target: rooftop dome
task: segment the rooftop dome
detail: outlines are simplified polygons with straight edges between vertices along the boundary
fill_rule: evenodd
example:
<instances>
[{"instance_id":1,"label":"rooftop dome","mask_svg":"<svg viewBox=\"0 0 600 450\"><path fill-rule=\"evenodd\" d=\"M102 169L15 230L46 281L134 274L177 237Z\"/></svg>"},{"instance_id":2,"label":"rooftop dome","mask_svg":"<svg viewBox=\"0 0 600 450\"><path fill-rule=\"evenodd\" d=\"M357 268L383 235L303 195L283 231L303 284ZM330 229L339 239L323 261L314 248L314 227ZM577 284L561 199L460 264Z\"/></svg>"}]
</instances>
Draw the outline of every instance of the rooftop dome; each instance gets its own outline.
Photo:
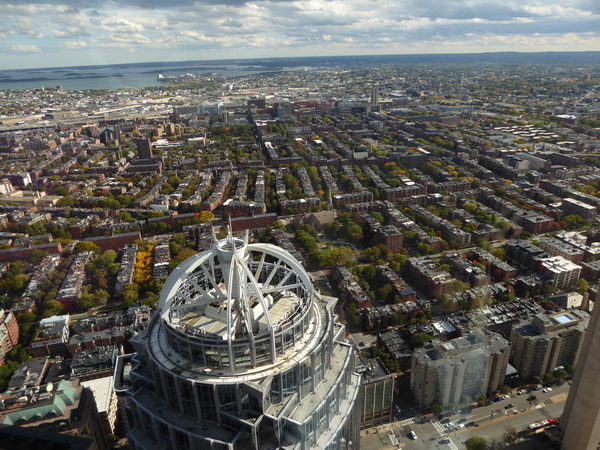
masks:
<instances>
[{"instance_id":1,"label":"rooftop dome","mask_svg":"<svg viewBox=\"0 0 600 450\"><path fill-rule=\"evenodd\" d=\"M309 327L302 328L295 333L285 333L297 324L310 322L311 309L315 292L310 278L300 263L287 252L276 246L268 244L249 244L247 233L245 239L234 238L230 233L227 238L220 241L210 249L186 260L175 269L167 279L163 288L158 308L170 348L195 365L217 368L235 373L263 365L272 364L298 341ZM282 334L290 337L288 341L280 339Z\"/></svg>"}]
</instances>

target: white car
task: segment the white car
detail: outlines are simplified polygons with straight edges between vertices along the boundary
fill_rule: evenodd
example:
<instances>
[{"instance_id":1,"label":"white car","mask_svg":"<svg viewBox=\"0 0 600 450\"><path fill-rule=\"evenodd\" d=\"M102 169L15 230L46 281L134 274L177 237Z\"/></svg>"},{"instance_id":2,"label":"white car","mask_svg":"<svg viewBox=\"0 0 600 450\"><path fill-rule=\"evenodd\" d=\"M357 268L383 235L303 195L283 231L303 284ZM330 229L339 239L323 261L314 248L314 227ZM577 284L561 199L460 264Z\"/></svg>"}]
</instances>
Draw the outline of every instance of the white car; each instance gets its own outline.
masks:
<instances>
[{"instance_id":1,"label":"white car","mask_svg":"<svg viewBox=\"0 0 600 450\"><path fill-rule=\"evenodd\" d=\"M543 393L552 392L552 388L548 387L544 388L542 391Z\"/></svg>"},{"instance_id":2,"label":"white car","mask_svg":"<svg viewBox=\"0 0 600 450\"><path fill-rule=\"evenodd\" d=\"M417 436L415 432L414 431L410 431L409 435L408 436L413 440L417 440Z\"/></svg>"}]
</instances>

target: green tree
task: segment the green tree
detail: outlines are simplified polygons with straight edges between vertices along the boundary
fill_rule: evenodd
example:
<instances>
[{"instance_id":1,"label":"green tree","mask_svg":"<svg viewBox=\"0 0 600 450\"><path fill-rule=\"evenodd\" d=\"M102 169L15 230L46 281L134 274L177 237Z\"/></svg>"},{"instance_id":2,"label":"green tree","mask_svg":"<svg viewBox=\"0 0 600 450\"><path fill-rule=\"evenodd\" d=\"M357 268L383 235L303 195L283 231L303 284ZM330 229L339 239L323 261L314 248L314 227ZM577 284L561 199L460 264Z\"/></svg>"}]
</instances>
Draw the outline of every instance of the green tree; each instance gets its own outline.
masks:
<instances>
[{"instance_id":1,"label":"green tree","mask_svg":"<svg viewBox=\"0 0 600 450\"><path fill-rule=\"evenodd\" d=\"M31 254L30 258L30 262L33 264L37 264L42 261L43 258L49 255L49 252L36 249L34 249Z\"/></svg>"},{"instance_id":2,"label":"green tree","mask_svg":"<svg viewBox=\"0 0 600 450\"><path fill-rule=\"evenodd\" d=\"M168 266L169 270L170 271L174 270L177 266L187 259L197 254L197 251L189 248L183 248L177 255L176 257L171 260Z\"/></svg>"},{"instance_id":3,"label":"green tree","mask_svg":"<svg viewBox=\"0 0 600 450\"><path fill-rule=\"evenodd\" d=\"M380 299L384 302L388 300L391 293L393 289L391 285L392 284L385 284L385 285L378 289L377 290L377 294Z\"/></svg>"},{"instance_id":4,"label":"green tree","mask_svg":"<svg viewBox=\"0 0 600 450\"><path fill-rule=\"evenodd\" d=\"M471 287L469 283L458 280L456 280L453 284L454 291L462 292L463 291L470 289L470 287Z\"/></svg>"},{"instance_id":5,"label":"green tree","mask_svg":"<svg viewBox=\"0 0 600 450\"><path fill-rule=\"evenodd\" d=\"M568 374L567 370L561 369L559 369L554 372L554 375L557 380L564 380L568 378L569 376L569 372Z\"/></svg>"},{"instance_id":6,"label":"green tree","mask_svg":"<svg viewBox=\"0 0 600 450\"><path fill-rule=\"evenodd\" d=\"M94 292L94 296L96 301L96 305L99 306L104 306L107 304L110 297L109 293L105 290L103 289L99 289Z\"/></svg>"},{"instance_id":7,"label":"green tree","mask_svg":"<svg viewBox=\"0 0 600 450\"><path fill-rule=\"evenodd\" d=\"M97 254L101 254L101 250L100 247L93 243L88 241L84 241L77 243L74 249L74 251L77 253L85 251L91 251Z\"/></svg>"},{"instance_id":8,"label":"green tree","mask_svg":"<svg viewBox=\"0 0 600 450\"><path fill-rule=\"evenodd\" d=\"M359 325L361 321L358 309L354 303L350 302L346 304L346 309L345 307L347 313L350 317L351 322L355 325Z\"/></svg>"},{"instance_id":9,"label":"green tree","mask_svg":"<svg viewBox=\"0 0 600 450\"><path fill-rule=\"evenodd\" d=\"M105 269L111 264L115 262L117 255L115 251L111 250L107 250L99 256L95 258L92 262L97 268L101 269Z\"/></svg>"},{"instance_id":10,"label":"green tree","mask_svg":"<svg viewBox=\"0 0 600 450\"><path fill-rule=\"evenodd\" d=\"M58 200L57 204L62 207L73 207L75 204L75 198L71 196L64 196L64 197Z\"/></svg>"},{"instance_id":11,"label":"green tree","mask_svg":"<svg viewBox=\"0 0 600 450\"><path fill-rule=\"evenodd\" d=\"M433 336L429 334L425 333L416 333L411 336L410 343L413 348L415 348L423 346L426 342L433 340Z\"/></svg>"},{"instance_id":12,"label":"green tree","mask_svg":"<svg viewBox=\"0 0 600 450\"><path fill-rule=\"evenodd\" d=\"M465 446L467 450L486 450L487 448L487 442L484 438L476 436L473 436L465 441Z\"/></svg>"},{"instance_id":13,"label":"green tree","mask_svg":"<svg viewBox=\"0 0 600 450\"><path fill-rule=\"evenodd\" d=\"M587 293L589 289L589 287L588 283L585 279L581 278L580 278L575 285L575 290L581 294Z\"/></svg>"},{"instance_id":14,"label":"green tree","mask_svg":"<svg viewBox=\"0 0 600 450\"><path fill-rule=\"evenodd\" d=\"M19 314L18 314L16 318L19 326L20 333L26 336L30 334L37 322L37 317L34 313L30 312L24 312Z\"/></svg>"},{"instance_id":15,"label":"green tree","mask_svg":"<svg viewBox=\"0 0 600 450\"><path fill-rule=\"evenodd\" d=\"M379 222L383 224L385 220L382 214L378 212L374 211L370 213L372 217L376 219Z\"/></svg>"},{"instance_id":16,"label":"green tree","mask_svg":"<svg viewBox=\"0 0 600 450\"><path fill-rule=\"evenodd\" d=\"M434 404L432 407L432 411L436 416L440 416L444 411L444 407L438 404Z\"/></svg>"},{"instance_id":17,"label":"green tree","mask_svg":"<svg viewBox=\"0 0 600 450\"><path fill-rule=\"evenodd\" d=\"M29 276L19 273L12 276L10 276L1 282L0 281L0 286L3 291L12 294L16 294L22 292L25 288L29 280Z\"/></svg>"},{"instance_id":18,"label":"green tree","mask_svg":"<svg viewBox=\"0 0 600 450\"><path fill-rule=\"evenodd\" d=\"M44 310L42 316L46 318L56 315L60 315L64 313L64 309L63 305L59 302L55 300L48 300L44 302ZM54 294L54 298L55 296L57 294Z\"/></svg>"},{"instance_id":19,"label":"green tree","mask_svg":"<svg viewBox=\"0 0 600 450\"><path fill-rule=\"evenodd\" d=\"M146 297L142 300L142 304L146 305L150 307L155 307L159 300L159 295L154 292L147 292Z\"/></svg>"},{"instance_id":20,"label":"green tree","mask_svg":"<svg viewBox=\"0 0 600 450\"><path fill-rule=\"evenodd\" d=\"M562 218L561 225L562 227L568 230L577 229L581 228L588 223L585 219L580 216L574 215L569 215Z\"/></svg>"},{"instance_id":21,"label":"green tree","mask_svg":"<svg viewBox=\"0 0 600 450\"><path fill-rule=\"evenodd\" d=\"M93 294L82 294L80 298L78 299L77 304L77 310L80 312L86 312L88 311L95 306Z\"/></svg>"},{"instance_id":22,"label":"green tree","mask_svg":"<svg viewBox=\"0 0 600 450\"><path fill-rule=\"evenodd\" d=\"M122 296L124 306L130 306L137 302L139 297L139 289L138 285L134 284L130 284L125 287Z\"/></svg>"}]
</instances>

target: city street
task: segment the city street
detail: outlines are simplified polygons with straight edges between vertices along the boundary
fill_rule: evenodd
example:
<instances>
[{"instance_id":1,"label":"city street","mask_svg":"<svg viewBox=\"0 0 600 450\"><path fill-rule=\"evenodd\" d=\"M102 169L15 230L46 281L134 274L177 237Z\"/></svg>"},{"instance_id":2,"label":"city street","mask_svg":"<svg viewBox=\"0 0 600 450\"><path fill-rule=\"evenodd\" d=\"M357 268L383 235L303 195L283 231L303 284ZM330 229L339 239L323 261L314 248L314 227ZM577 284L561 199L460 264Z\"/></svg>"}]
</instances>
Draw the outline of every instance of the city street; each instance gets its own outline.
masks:
<instances>
[{"instance_id":1,"label":"city street","mask_svg":"<svg viewBox=\"0 0 600 450\"><path fill-rule=\"evenodd\" d=\"M569 385L565 384L555 387L552 392L544 393L540 390L523 395L512 395L510 399L500 401L489 406L474 409L471 413L455 414L440 421L427 418L419 420L412 418L405 419L381 426L361 431L361 448L369 450L394 449L400 448L407 449L461 449L465 448L464 442L471 437L476 436L484 437L488 442L493 440L500 441L508 426L514 427L518 432L537 421L553 418L560 418L567 397ZM446 427L451 422L454 428L459 424L467 424L474 421L472 426L459 430L447 432ZM412 440L408 435L412 429L417 436L417 440ZM526 401L529 395L534 395L538 398L530 403ZM505 409L507 405L513 403L513 407ZM512 413L515 408L519 413ZM394 440L390 436L393 432ZM393 444L395 438L397 444Z\"/></svg>"}]
</instances>

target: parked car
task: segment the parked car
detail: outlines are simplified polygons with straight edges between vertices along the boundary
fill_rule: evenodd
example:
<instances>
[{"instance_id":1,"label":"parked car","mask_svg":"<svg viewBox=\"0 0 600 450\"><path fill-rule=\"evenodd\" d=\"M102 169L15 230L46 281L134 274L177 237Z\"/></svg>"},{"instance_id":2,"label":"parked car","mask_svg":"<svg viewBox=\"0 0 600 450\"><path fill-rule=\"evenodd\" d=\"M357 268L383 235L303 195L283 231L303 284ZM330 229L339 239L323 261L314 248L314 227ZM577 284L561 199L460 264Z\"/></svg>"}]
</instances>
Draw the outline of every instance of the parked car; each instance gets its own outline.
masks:
<instances>
[{"instance_id":1,"label":"parked car","mask_svg":"<svg viewBox=\"0 0 600 450\"><path fill-rule=\"evenodd\" d=\"M495 397L493 400L493 402L499 402L503 400L503 398L501 397Z\"/></svg>"},{"instance_id":2,"label":"parked car","mask_svg":"<svg viewBox=\"0 0 600 450\"><path fill-rule=\"evenodd\" d=\"M511 403L510 403L506 405L505 408L505 409L509 409L514 407L515 406Z\"/></svg>"},{"instance_id":3,"label":"parked car","mask_svg":"<svg viewBox=\"0 0 600 450\"><path fill-rule=\"evenodd\" d=\"M522 395L527 393L527 390L526 389L522 389L517 392L518 395Z\"/></svg>"},{"instance_id":4,"label":"parked car","mask_svg":"<svg viewBox=\"0 0 600 450\"><path fill-rule=\"evenodd\" d=\"M537 399L538 398L534 395L530 395L526 400L529 401L533 401Z\"/></svg>"},{"instance_id":5,"label":"parked car","mask_svg":"<svg viewBox=\"0 0 600 450\"><path fill-rule=\"evenodd\" d=\"M408 435L409 438L413 440L417 440L417 436L415 432L411 430L409 434Z\"/></svg>"},{"instance_id":6,"label":"parked car","mask_svg":"<svg viewBox=\"0 0 600 450\"><path fill-rule=\"evenodd\" d=\"M554 418L550 418L549 420L548 418L548 423L552 425L558 424L558 420Z\"/></svg>"},{"instance_id":7,"label":"parked car","mask_svg":"<svg viewBox=\"0 0 600 450\"><path fill-rule=\"evenodd\" d=\"M552 388L548 387L544 388L542 391L543 393L552 392Z\"/></svg>"},{"instance_id":8,"label":"parked car","mask_svg":"<svg viewBox=\"0 0 600 450\"><path fill-rule=\"evenodd\" d=\"M461 423L461 424L456 425L455 429L458 430L464 429L465 427L465 425Z\"/></svg>"},{"instance_id":9,"label":"parked car","mask_svg":"<svg viewBox=\"0 0 600 450\"><path fill-rule=\"evenodd\" d=\"M532 389L537 390L543 389L541 388L544 387L540 384L537 385L533 387L535 388Z\"/></svg>"}]
</instances>

